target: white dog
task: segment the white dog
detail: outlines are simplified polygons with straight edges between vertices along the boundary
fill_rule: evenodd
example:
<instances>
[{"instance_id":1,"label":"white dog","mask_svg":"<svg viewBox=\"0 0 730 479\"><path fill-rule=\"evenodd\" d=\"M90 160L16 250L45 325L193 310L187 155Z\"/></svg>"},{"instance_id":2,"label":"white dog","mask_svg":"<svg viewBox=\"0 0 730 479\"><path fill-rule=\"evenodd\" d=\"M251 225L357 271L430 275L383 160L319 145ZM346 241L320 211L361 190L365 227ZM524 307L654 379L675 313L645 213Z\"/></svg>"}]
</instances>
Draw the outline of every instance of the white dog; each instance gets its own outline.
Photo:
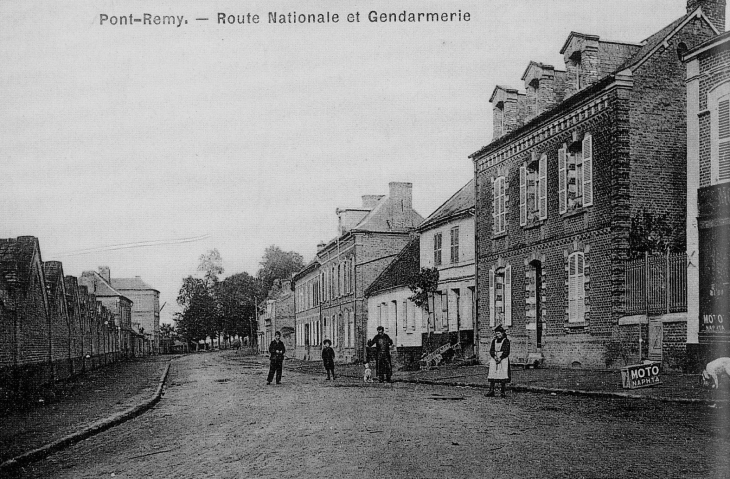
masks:
<instances>
[{"instance_id":1,"label":"white dog","mask_svg":"<svg viewBox=\"0 0 730 479\"><path fill-rule=\"evenodd\" d=\"M370 368L369 363L366 363L365 366L364 374L363 378L364 382L368 383L372 383L373 381L372 376L372 372Z\"/></svg>"},{"instance_id":2,"label":"white dog","mask_svg":"<svg viewBox=\"0 0 730 479\"><path fill-rule=\"evenodd\" d=\"M702 379L705 386L710 386L715 389L717 389L719 385L719 377L724 375L730 379L730 357L720 357L708 363L705 369L702 373Z\"/></svg>"}]
</instances>

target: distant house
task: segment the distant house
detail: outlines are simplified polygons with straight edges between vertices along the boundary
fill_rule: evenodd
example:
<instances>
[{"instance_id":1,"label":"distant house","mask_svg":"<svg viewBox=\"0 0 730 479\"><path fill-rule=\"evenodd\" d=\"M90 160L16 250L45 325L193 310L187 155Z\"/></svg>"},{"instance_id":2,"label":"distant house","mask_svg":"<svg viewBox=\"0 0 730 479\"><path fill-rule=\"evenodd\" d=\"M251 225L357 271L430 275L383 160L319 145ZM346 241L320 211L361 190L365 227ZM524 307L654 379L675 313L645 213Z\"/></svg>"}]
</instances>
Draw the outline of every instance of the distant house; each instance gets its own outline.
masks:
<instances>
[{"instance_id":1,"label":"distant house","mask_svg":"<svg viewBox=\"0 0 730 479\"><path fill-rule=\"evenodd\" d=\"M294 303L294 295L291 289L291 280L276 279L269 293L267 299L259 304L258 343L259 352L266 355L270 343L274 338L275 333L279 331L287 349L287 355L293 355L295 347L294 336L295 326Z\"/></svg>"},{"instance_id":2,"label":"distant house","mask_svg":"<svg viewBox=\"0 0 730 479\"><path fill-rule=\"evenodd\" d=\"M80 285L86 286L89 294L94 296L98 302L111 312L114 324L118 330L121 353L126 357L132 357L144 353L139 350L138 333L132 329L131 313L133 302L129 298L118 291L111 286L110 272L108 267L100 267L99 272L93 271L84 271L78 280Z\"/></svg>"},{"instance_id":3,"label":"distant house","mask_svg":"<svg viewBox=\"0 0 730 479\"><path fill-rule=\"evenodd\" d=\"M439 272L439 280L438 289L432 300L430 315L425 330L431 333L427 338L429 351L448 342L459 345L464 356L468 357L474 354L475 294L475 230L474 209L475 205L474 184L473 179L434 211L418 228L420 235L420 267L425 268L437 268Z\"/></svg>"},{"instance_id":4,"label":"distant house","mask_svg":"<svg viewBox=\"0 0 730 479\"><path fill-rule=\"evenodd\" d=\"M372 339L377 333L377 328L382 326L394 342L397 362L401 364L416 364L422 355L423 334L427 332L427 317L422 308L415 305L409 298L414 294L408 285L416 282L420 269L419 238L414 237L397 256L371 284L366 290L368 316L366 338Z\"/></svg>"},{"instance_id":5,"label":"distant house","mask_svg":"<svg viewBox=\"0 0 730 479\"><path fill-rule=\"evenodd\" d=\"M159 353L160 345L160 314L159 291L142 280L140 276L132 278L111 278L111 285L114 289L128 298L133 302L131 316L132 325L137 324L136 331L144 336L148 344L151 345L152 352Z\"/></svg>"}]
</instances>

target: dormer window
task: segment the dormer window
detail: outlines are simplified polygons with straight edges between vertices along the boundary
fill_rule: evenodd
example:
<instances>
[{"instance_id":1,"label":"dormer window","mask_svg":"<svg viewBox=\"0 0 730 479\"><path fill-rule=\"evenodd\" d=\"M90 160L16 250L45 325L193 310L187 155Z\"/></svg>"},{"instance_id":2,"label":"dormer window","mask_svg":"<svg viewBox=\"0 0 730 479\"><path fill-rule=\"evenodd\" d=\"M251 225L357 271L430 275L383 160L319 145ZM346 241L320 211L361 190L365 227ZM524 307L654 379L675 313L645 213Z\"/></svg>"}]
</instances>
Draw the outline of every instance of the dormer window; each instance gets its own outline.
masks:
<instances>
[{"instance_id":1,"label":"dormer window","mask_svg":"<svg viewBox=\"0 0 730 479\"><path fill-rule=\"evenodd\" d=\"M592 164L592 138L591 134L586 134L582 140L578 140L558 150L559 198L559 210L561 214L582 207L593 205Z\"/></svg>"},{"instance_id":2,"label":"dormer window","mask_svg":"<svg viewBox=\"0 0 730 479\"><path fill-rule=\"evenodd\" d=\"M578 90L582 89L584 86L582 83L582 66L581 68L582 60L582 55L580 50L573 53L570 57L571 66L573 67L574 71L573 81L576 88Z\"/></svg>"},{"instance_id":3,"label":"dormer window","mask_svg":"<svg viewBox=\"0 0 730 479\"><path fill-rule=\"evenodd\" d=\"M496 106L498 113L498 127L500 136L505 134L505 108L504 102L498 102Z\"/></svg>"},{"instance_id":4,"label":"dormer window","mask_svg":"<svg viewBox=\"0 0 730 479\"><path fill-rule=\"evenodd\" d=\"M533 113L536 117L540 112L539 105L539 89L540 83L538 79L534 79L528 84L532 94L534 95L532 107L533 109Z\"/></svg>"}]
</instances>

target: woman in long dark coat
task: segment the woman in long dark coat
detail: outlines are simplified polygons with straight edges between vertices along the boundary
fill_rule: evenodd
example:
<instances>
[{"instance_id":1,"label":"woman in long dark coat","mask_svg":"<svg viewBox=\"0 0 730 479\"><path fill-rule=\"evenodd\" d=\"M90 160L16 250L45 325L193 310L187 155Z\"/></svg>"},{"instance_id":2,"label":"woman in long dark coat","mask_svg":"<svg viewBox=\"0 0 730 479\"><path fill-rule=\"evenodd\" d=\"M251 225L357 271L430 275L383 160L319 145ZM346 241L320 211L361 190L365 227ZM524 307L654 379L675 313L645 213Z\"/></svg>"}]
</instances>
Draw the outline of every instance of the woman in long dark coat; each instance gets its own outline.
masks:
<instances>
[{"instance_id":1,"label":"woman in long dark coat","mask_svg":"<svg viewBox=\"0 0 730 479\"><path fill-rule=\"evenodd\" d=\"M488 378L490 385L490 389L486 396L491 397L495 395L495 382L501 383L501 396L505 398L506 383L511 381L511 374L509 361L510 347L510 343L506 336L506 333L501 324L494 329L495 336L491 343L490 350L490 364Z\"/></svg>"}]
</instances>

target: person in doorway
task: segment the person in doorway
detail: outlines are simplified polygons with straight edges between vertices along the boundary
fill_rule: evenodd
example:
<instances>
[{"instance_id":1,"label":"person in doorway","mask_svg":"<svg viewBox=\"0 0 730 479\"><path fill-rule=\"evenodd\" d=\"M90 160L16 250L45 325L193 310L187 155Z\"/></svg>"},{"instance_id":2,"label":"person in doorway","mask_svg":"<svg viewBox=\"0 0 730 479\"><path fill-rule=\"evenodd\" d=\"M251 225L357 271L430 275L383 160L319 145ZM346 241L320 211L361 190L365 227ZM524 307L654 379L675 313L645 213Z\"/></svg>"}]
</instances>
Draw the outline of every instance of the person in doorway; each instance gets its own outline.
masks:
<instances>
[{"instance_id":1,"label":"person in doorway","mask_svg":"<svg viewBox=\"0 0 730 479\"><path fill-rule=\"evenodd\" d=\"M490 350L490 357L491 355L488 377L490 387L489 392L485 395L492 398L495 394L495 382L501 383L501 397L505 397L506 382L510 382L510 367L509 363L510 343L506 336L506 332L500 324L494 330L495 336L491 343Z\"/></svg>"},{"instance_id":2,"label":"person in doorway","mask_svg":"<svg viewBox=\"0 0 730 479\"><path fill-rule=\"evenodd\" d=\"M284 344L281 340L281 332L276 331L274 340L270 344L269 348L270 358L270 368L267 380L267 385L270 385L276 374L276 384L280 384L281 380L284 357L286 349Z\"/></svg>"},{"instance_id":3,"label":"person in doorway","mask_svg":"<svg viewBox=\"0 0 730 479\"><path fill-rule=\"evenodd\" d=\"M327 373L327 380L330 380L330 373L332 380L336 379L334 369L335 363L334 365L335 354L334 350L331 346L331 342L328 338L323 341L322 359Z\"/></svg>"},{"instance_id":4,"label":"person in doorway","mask_svg":"<svg viewBox=\"0 0 730 479\"><path fill-rule=\"evenodd\" d=\"M382 383L384 379L391 383L392 368L390 348L394 343L388 335L384 333L384 328L380 325L377 329L377 335L367 344L375 346L376 350L376 372L380 383Z\"/></svg>"}]
</instances>

